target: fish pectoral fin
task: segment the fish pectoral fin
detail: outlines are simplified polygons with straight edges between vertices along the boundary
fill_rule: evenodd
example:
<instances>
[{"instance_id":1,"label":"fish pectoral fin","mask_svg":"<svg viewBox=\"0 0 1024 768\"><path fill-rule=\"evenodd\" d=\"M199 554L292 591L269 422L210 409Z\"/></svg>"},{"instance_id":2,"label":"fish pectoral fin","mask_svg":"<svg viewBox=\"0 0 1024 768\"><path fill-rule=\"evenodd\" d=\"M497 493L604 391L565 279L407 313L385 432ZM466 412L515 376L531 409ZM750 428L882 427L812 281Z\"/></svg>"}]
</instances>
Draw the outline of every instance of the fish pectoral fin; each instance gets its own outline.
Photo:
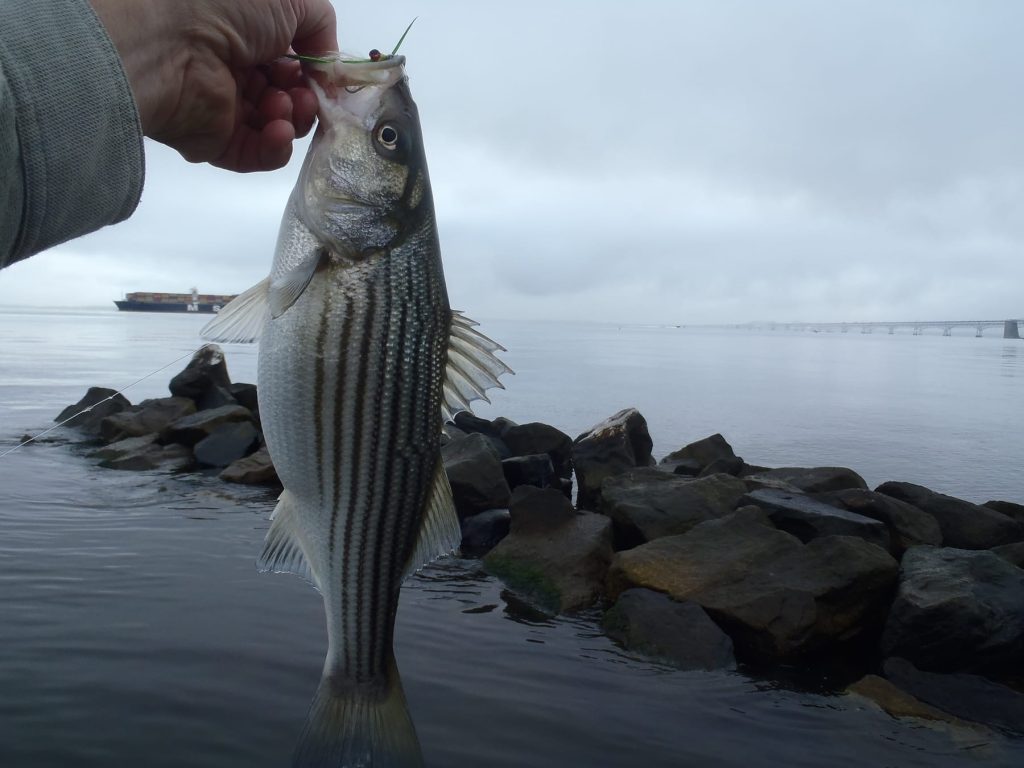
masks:
<instances>
[{"instance_id":1,"label":"fish pectoral fin","mask_svg":"<svg viewBox=\"0 0 1024 768\"><path fill-rule=\"evenodd\" d=\"M403 577L407 577L424 566L438 558L452 553L459 547L461 540L461 531L455 508L451 488L443 464L439 458L433 481L431 492L416 544L407 564Z\"/></svg>"},{"instance_id":2,"label":"fish pectoral fin","mask_svg":"<svg viewBox=\"0 0 1024 768\"><path fill-rule=\"evenodd\" d=\"M257 567L260 572L291 573L303 578L321 592L321 582L310 563L302 541L301 530L296 523L297 507L287 490L282 493L271 517L271 526L265 539L263 550L257 562Z\"/></svg>"},{"instance_id":3,"label":"fish pectoral fin","mask_svg":"<svg viewBox=\"0 0 1024 768\"><path fill-rule=\"evenodd\" d=\"M250 343L258 341L269 315L267 297L270 283L269 276L240 294L223 308L212 321L206 324L200 332L201 337L208 341L224 343Z\"/></svg>"},{"instance_id":4,"label":"fish pectoral fin","mask_svg":"<svg viewBox=\"0 0 1024 768\"><path fill-rule=\"evenodd\" d=\"M475 400L490 401L484 392L491 388L504 388L497 377L514 372L495 355L495 351L506 351L503 347L475 329L478 324L457 311L452 311L452 318L443 388L443 395L441 411L442 421L449 421L456 412L470 409L470 403Z\"/></svg>"},{"instance_id":5,"label":"fish pectoral fin","mask_svg":"<svg viewBox=\"0 0 1024 768\"><path fill-rule=\"evenodd\" d=\"M269 307L271 316L276 319L295 303L308 286L317 270L327 255L326 249L318 248L313 250L295 267L270 282L269 295Z\"/></svg>"}]
</instances>

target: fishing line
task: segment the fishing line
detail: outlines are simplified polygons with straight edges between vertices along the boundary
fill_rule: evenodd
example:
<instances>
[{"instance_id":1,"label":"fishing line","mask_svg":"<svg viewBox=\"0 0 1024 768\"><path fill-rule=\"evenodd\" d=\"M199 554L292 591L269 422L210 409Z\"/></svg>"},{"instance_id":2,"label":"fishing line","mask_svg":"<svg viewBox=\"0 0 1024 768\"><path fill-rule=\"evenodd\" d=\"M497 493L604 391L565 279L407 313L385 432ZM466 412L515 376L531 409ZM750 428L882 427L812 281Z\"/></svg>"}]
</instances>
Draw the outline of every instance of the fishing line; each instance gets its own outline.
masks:
<instances>
[{"instance_id":1,"label":"fishing line","mask_svg":"<svg viewBox=\"0 0 1024 768\"><path fill-rule=\"evenodd\" d=\"M205 348L212 345L207 342L195 350L187 353L129 384L103 399L87 407L68 418L16 445L0 454L1 459L30 443L61 427L76 418L90 411L97 406L110 400L126 391L132 387L189 357L193 356Z\"/></svg>"}]
</instances>

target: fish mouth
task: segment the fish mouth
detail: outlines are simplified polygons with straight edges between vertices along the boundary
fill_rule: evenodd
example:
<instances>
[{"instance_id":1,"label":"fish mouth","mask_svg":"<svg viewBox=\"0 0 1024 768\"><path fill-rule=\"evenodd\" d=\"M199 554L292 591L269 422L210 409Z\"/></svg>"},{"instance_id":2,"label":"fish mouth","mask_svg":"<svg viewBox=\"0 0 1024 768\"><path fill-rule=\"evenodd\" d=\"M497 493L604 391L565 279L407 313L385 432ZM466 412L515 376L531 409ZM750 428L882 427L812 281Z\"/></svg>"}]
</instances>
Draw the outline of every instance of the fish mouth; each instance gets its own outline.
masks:
<instances>
[{"instance_id":1,"label":"fish mouth","mask_svg":"<svg viewBox=\"0 0 1024 768\"><path fill-rule=\"evenodd\" d=\"M404 65L406 60L404 55L394 55L383 57L377 61L358 59L342 53L324 55L318 60L304 63L307 70L322 86L330 86L349 89L375 85L391 85L404 76Z\"/></svg>"}]
</instances>

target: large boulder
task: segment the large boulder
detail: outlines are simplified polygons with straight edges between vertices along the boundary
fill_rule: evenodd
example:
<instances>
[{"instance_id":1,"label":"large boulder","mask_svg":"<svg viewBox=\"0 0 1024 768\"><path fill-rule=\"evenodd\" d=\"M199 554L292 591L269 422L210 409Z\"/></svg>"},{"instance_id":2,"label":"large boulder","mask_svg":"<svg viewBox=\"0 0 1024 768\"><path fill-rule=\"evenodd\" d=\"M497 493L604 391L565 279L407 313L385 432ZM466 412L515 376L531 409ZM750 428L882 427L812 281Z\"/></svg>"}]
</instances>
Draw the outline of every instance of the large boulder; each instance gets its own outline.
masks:
<instances>
[{"instance_id":1,"label":"large boulder","mask_svg":"<svg viewBox=\"0 0 1024 768\"><path fill-rule=\"evenodd\" d=\"M893 551L900 556L909 547L921 545L939 546L942 542L941 531L934 517L912 505L883 494L861 489L848 489L819 494L815 497L821 501L884 523L888 529Z\"/></svg>"},{"instance_id":2,"label":"large boulder","mask_svg":"<svg viewBox=\"0 0 1024 768\"><path fill-rule=\"evenodd\" d=\"M729 444L721 434L717 433L689 444L665 456L660 463L664 468L676 470L678 474L697 474L716 461L724 461L729 462L738 458Z\"/></svg>"},{"instance_id":3,"label":"large boulder","mask_svg":"<svg viewBox=\"0 0 1024 768\"><path fill-rule=\"evenodd\" d=\"M78 402L63 409L53 421L60 423L64 422L64 426L73 427L88 435L95 436L100 435L100 426L104 418L120 412L131 407L131 403L122 395L113 389L98 387L90 387L85 394Z\"/></svg>"},{"instance_id":4,"label":"large boulder","mask_svg":"<svg viewBox=\"0 0 1024 768\"><path fill-rule=\"evenodd\" d=\"M472 433L452 440L442 447L442 459L451 486L456 509L460 517L466 517L490 509L508 507L511 491L505 478L500 457L488 437L480 433Z\"/></svg>"},{"instance_id":5,"label":"large boulder","mask_svg":"<svg viewBox=\"0 0 1024 768\"><path fill-rule=\"evenodd\" d=\"M819 537L832 535L855 536L888 550L890 546L889 532L884 523L816 500L802 493L791 493L769 489L762 489L744 495L741 503L758 506L768 514L776 528L792 534L805 543Z\"/></svg>"},{"instance_id":6,"label":"large boulder","mask_svg":"<svg viewBox=\"0 0 1024 768\"><path fill-rule=\"evenodd\" d=\"M161 441L165 443L176 443L191 447L212 434L224 425L232 423L247 422L252 422L252 415L249 410L239 405L227 405L219 408L207 410L202 410L174 421L161 434Z\"/></svg>"},{"instance_id":7,"label":"large boulder","mask_svg":"<svg viewBox=\"0 0 1024 768\"><path fill-rule=\"evenodd\" d=\"M688 601L679 602L660 592L638 588L626 590L604 616L602 624L607 634L626 648L660 660L683 669L734 669L736 665L732 641L708 616L698 604Z\"/></svg>"},{"instance_id":8,"label":"large boulder","mask_svg":"<svg viewBox=\"0 0 1024 768\"><path fill-rule=\"evenodd\" d=\"M919 546L907 550L903 558L898 590L887 621L882 639L882 650L886 655L901 656L923 669L933 671L976 671L1011 668L1024 670L1024 571L992 552Z\"/></svg>"},{"instance_id":9,"label":"large boulder","mask_svg":"<svg viewBox=\"0 0 1024 768\"><path fill-rule=\"evenodd\" d=\"M488 571L502 579L508 586L545 609L555 611L572 611L589 606L600 596L612 554L610 521L602 515L574 510L569 500L558 490L520 486L513 495L510 506L511 523L509 534L483 558Z\"/></svg>"},{"instance_id":10,"label":"large boulder","mask_svg":"<svg viewBox=\"0 0 1024 768\"><path fill-rule=\"evenodd\" d=\"M605 479L601 492L600 511L613 519L616 548L622 550L660 537L685 533L700 522L724 516L733 511L746 490L745 483L735 478L721 473L696 480L650 468L643 468Z\"/></svg>"},{"instance_id":11,"label":"large boulder","mask_svg":"<svg viewBox=\"0 0 1024 768\"><path fill-rule=\"evenodd\" d=\"M654 462L651 452L653 446L644 417L633 407L619 412L577 437L572 446L572 458L578 485L577 505L582 509L597 509L602 485L605 479L637 467L651 466Z\"/></svg>"},{"instance_id":12,"label":"large boulder","mask_svg":"<svg viewBox=\"0 0 1024 768\"><path fill-rule=\"evenodd\" d=\"M560 485L555 475L550 456L546 452L523 456L514 456L501 462L503 472L509 486L512 490L521 485L529 485L541 488Z\"/></svg>"},{"instance_id":13,"label":"large boulder","mask_svg":"<svg viewBox=\"0 0 1024 768\"><path fill-rule=\"evenodd\" d=\"M775 529L764 512L747 506L726 517L701 523L685 534L662 538L616 555L608 575L609 592L613 596L634 585L664 592L676 599L697 601L730 635L739 650L756 658L788 659L877 630L895 584L898 570L897 562L881 548L854 537L824 536L804 545L795 536Z\"/></svg>"},{"instance_id":14,"label":"large boulder","mask_svg":"<svg viewBox=\"0 0 1024 768\"><path fill-rule=\"evenodd\" d=\"M877 487L876 491L916 506L934 517L941 528L944 546L965 549L986 549L1024 539L1024 528L1016 521L1004 514L993 509L935 492L922 486L904 482L887 482Z\"/></svg>"},{"instance_id":15,"label":"large boulder","mask_svg":"<svg viewBox=\"0 0 1024 768\"><path fill-rule=\"evenodd\" d=\"M501 418L490 421L477 416L468 411L460 411L453 416L453 423L458 429L467 434L477 434L485 436L501 460L512 457L513 453L501 437L502 431L514 423L506 419Z\"/></svg>"},{"instance_id":16,"label":"large boulder","mask_svg":"<svg viewBox=\"0 0 1024 768\"><path fill-rule=\"evenodd\" d=\"M531 422L523 425L510 424L503 429L500 436L514 456L527 456L545 453L550 457L555 474L562 478L570 478L572 471L572 464L571 460L573 441L568 435L549 425L537 422Z\"/></svg>"},{"instance_id":17,"label":"large boulder","mask_svg":"<svg viewBox=\"0 0 1024 768\"><path fill-rule=\"evenodd\" d=\"M1017 521L1019 524L1024 525L1024 505L1012 502L1001 500L990 500L981 505L1005 515Z\"/></svg>"},{"instance_id":18,"label":"large boulder","mask_svg":"<svg viewBox=\"0 0 1024 768\"><path fill-rule=\"evenodd\" d=\"M105 441L112 442L129 437L136 437L160 432L176 420L194 413L197 409L194 400L182 397L167 397L145 400L137 405L105 418L100 422L100 435Z\"/></svg>"},{"instance_id":19,"label":"large boulder","mask_svg":"<svg viewBox=\"0 0 1024 768\"><path fill-rule=\"evenodd\" d=\"M850 469L842 467L785 467L759 471L752 478L764 478L781 481L804 492L809 494L850 489L868 489L867 484L859 474Z\"/></svg>"},{"instance_id":20,"label":"large boulder","mask_svg":"<svg viewBox=\"0 0 1024 768\"><path fill-rule=\"evenodd\" d=\"M167 472L175 472L187 469L192 465L193 459L191 451L188 447L181 445L170 445L162 446L156 443L152 443L134 450L122 452L112 458L101 461L99 466L112 469L134 471L160 470Z\"/></svg>"},{"instance_id":21,"label":"large boulder","mask_svg":"<svg viewBox=\"0 0 1024 768\"><path fill-rule=\"evenodd\" d=\"M258 445L259 433L252 422L245 421L223 424L211 432L209 436L196 443L193 450L197 463L206 467L224 468L252 452Z\"/></svg>"},{"instance_id":22,"label":"large boulder","mask_svg":"<svg viewBox=\"0 0 1024 768\"><path fill-rule=\"evenodd\" d=\"M510 514L508 509L491 509L460 520L462 538L461 543L461 550L465 555L481 556L491 550L508 534L510 526Z\"/></svg>"},{"instance_id":23,"label":"large boulder","mask_svg":"<svg viewBox=\"0 0 1024 768\"><path fill-rule=\"evenodd\" d=\"M279 479L266 447L260 448L254 453L231 464L218 475L220 479L230 482L242 484L269 485L279 484Z\"/></svg>"},{"instance_id":24,"label":"large boulder","mask_svg":"<svg viewBox=\"0 0 1024 768\"><path fill-rule=\"evenodd\" d=\"M217 344L209 343L197 350L184 370L173 377L169 383L169 389L172 396L185 397L198 402L211 390L219 388L229 393L231 384L223 351Z\"/></svg>"},{"instance_id":25,"label":"large boulder","mask_svg":"<svg viewBox=\"0 0 1024 768\"><path fill-rule=\"evenodd\" d=\"M1024 568L1024 542L1017 542L1012 544L1002 545L998 547L994 547L991 551L1003 558L1005 560L1020 568Z\"/></svg>"}]
</instances>

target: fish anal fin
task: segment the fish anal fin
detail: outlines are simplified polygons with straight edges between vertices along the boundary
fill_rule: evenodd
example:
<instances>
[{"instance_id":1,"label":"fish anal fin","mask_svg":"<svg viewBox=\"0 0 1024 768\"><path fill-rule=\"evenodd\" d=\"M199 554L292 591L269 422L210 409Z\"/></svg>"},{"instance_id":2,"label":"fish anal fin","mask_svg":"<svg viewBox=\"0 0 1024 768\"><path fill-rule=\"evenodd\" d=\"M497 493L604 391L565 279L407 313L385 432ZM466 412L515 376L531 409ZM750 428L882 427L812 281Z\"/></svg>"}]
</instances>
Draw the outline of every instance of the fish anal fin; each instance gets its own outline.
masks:
<instances>
[{"instance_id":1,"label":"fish anal fin","mask_svg":"<svg viewBox=\"0 0 1024 768\"><path fill-rule=\"evenodd\" d=\"M443 387L444 395L442 402L442 420L447 420L458 411L469 410L469 404L475 400L486 400L485 390L493 388L504 388L499 379L500 375L514 372L495 355L496 351L505 351L503 347L475 329L477 323L457 311L453 311Z\"/></svg>"},{"instance_id":2,"label":"fish anal fin","mask_svg":"<svg viewBox=\"0 0 1024 768\"><path fill-rule=\"evenodd\" d=\"M451 488L440 458L435 472L430 496L416 543L405 569L405 577L440 557L451 554L458 549L461 541L461 531L453 500Z\"/></svg>"},{"instance_id":3,"label":"fish anal fin","mask_svg":"<svg viewBox=\"0 0 1024 768\"><path fill-rule=\"evenodd\" d=\"M261 335L269 315L268 294L270 282L269 278L265 278L239 295L220 310L216 317L204 326L200 332L201 337L208 341L224 343L251 343L257 341Z\"/></svg>"},{"instance_id":4,"label":"fish anal fin","mask_svg":"<svg viewBox=\"0 0 1024 768\"><path fill-rule=\"evenodd\" d=\"M273 318L278 318L293 305L309 285L316 272L327 256L327 251L322 248L317 248L310 251L306 257L296 266L289 271L272 279L269 288L269 301L270 313Z\"/></svg>"},{"instance_id":5,"label":"fish anal fin","mask_svg":"<svg viewBox=\"0 0 1024 768\"><path fill-rule=\"evenodd\" d=\"M321 584L303 544L301 530L296 521L297 507L288 491L283 491L271 517L271 527L266 536L262 552L257 562L257 567L260 572L291 573L303 578L321 592Z\"/></svg>"}]
</instances>

